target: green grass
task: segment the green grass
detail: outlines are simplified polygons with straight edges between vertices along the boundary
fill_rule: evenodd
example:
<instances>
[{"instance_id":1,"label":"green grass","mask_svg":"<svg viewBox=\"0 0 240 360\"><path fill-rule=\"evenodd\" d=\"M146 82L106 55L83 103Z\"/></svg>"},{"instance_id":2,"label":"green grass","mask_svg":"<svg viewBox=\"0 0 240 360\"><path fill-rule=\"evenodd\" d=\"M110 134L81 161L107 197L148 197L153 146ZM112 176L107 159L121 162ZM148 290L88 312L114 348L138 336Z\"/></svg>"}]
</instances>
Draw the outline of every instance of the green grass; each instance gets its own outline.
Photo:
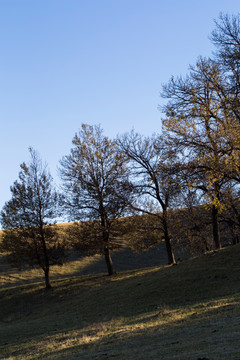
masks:
<instances>
[{"instance_id":1,"label":"green grass","mask_svg":"<svg viewBox=\"0 0 240 360\"><path fill-rule=\"evenodd\" d=\"M1 302L0 315L0 358L11 360L63 359L115 359L148 360L153 359L178 360L206 358L213 360L240 360L240 246L236 245L214 253L209 253L198 258L193 258L175 266L164 266L125 271L113 277L109 277L103 274L76 276L76 268L71 278L72 263L62 269L61 278L53 280L53 290L44 292L42 280L22 285L15 281L8 287L2 285L0 293ZM32 281L37 279L33 276Z\"/></svg>"}]
</instances>

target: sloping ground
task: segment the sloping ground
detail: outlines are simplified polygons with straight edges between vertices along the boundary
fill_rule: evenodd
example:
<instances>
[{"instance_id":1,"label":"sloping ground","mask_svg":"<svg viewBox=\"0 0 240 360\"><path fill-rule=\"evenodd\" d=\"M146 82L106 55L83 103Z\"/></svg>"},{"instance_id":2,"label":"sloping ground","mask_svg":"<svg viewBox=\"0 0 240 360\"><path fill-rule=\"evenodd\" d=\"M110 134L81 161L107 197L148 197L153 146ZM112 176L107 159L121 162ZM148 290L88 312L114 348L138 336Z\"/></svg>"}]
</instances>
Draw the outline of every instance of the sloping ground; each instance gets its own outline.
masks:
<instances>
[{"instance_id":1,"label":"sloping ground","mask_svg":"<svg viewBox=\"0 0 240 360\"><path fill-rule=\"evenodd\" d=\"M167 254L164 242L146 252L138 253L132 252L130 248L126 247L112 253L112 257L115 269L118 272L136 269L163 265L167 264ZM106 263L103 256L98 255L92 256L79 257L74 251L70 255L68 263L61 267L55 266L51 267L50 274L50 279L57 279L68 276L76 276L103 273L107 273ZM43 274L42 270L36 269L31 269L27 268L20 271L7 264L4 256L0 254L0 285L5 286L22 285L30 282L43 281Z\"/></svg>"},{"instance_id":2,"label":"sloping ground","mask_svg":"<svg viewBox=\"0 0 240 360\"><path fill-rule=\"evenodd\" d=\"M240 245L235 245L214 253L209 253L198 258L191 259L174 266L155 267L122 272L112 278L101 274L68 277L64 279L53 281L54 290L45 292L40 282L21 286L13 286L9 288L2 288L0 292L1 303L0 312L0 359L17 360L58 359L62 360L81 359L123 359L136 360L163 359L168 360L179 359L240 360Z\"/></svg>"}]
</instances>

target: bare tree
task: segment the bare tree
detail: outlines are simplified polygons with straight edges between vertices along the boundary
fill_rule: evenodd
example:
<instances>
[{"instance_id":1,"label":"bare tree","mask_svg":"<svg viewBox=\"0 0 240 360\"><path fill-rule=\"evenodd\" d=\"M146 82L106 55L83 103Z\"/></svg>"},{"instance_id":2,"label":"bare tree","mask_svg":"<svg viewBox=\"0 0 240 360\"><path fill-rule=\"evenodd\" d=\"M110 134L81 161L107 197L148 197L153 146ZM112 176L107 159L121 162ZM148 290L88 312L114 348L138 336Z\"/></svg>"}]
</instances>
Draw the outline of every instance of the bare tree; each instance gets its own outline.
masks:
<instances>
[{"instance_id":1,"label":"bare tree","mask_svg":"<svg viewBox=\"0 0 240 360\"><path fill-rule=\"evenodd\" d=\"M116 219L124 215L127 209L130 197L131 190L128 181L128 172L126 164L126 158L123 153L118 151L115 142L103 135L103 129L99 126L92 126L83 124L79 133L75 135L72 142L73 144L70 155L64 157L61 161L60 174L63 182L64 196L64 203L71 219L75 221L82 220L95 220L94 225L88 233L89 239L85 238L85 242L91 239L91 244L97 244L105 255L105 259L109 275L115 273L110 253L111 247L111 236L112 226ZM87 222L85 228L87 229Z\"/></svg>"},{"instance_id":2,"label":"bare tree","mask_svg":"<svg viewBox=\"0 0 240 360\"><path fill-rule=\"evenodd\" d=\"M227 76L227 80L229 85L228 100L231 110L240 123L240 14L229 16L231 15L225 14L220 14L219 19L215 21L215 28L212 32L210 39L215 46L217 50L215 53L215 58L219 65L220 64L224 72Z\"/></svg>"},{"instance_id":3,"label":"bare tree","mask_svg":"<svg viewBox=\"0 0 240 360\"><path fill-rule=\"evenodd\" d=\"M210 39L216 48L215 56L214 57L215 61L220 67L225 76L224 79L225 85L225 89L221 96L224 101L225 109L227 109L227 115L231 120L232 126L230 131L228 131L228 137L229 149L228 155L231 155L230 160L228 162L228 166L225 170L226 176L231 179L240 183L240 102L240 13L236 15L220 14L219 18L215 21L215 28L212 32Z\"/></svg>"},{"instance_id":4,"label":"bare tree","mask_svg":"<svg viewBox=\"0 0 240 360\"><path fill-rule=\"evenodd\" d=\"M141 213L150 214L158 218L164 241L165 240L169 264L175 264L175 259L173 249L171 243L171 235L169 229L169 222L168 213L170 205L176 200L176 195L178 191L174 175L170 170L173 165L173 157L171 160L171 154L166 155L164 143L160 136L144 137L133 131L118 138L119 147L126 155L129 159L132 172L132 181L134 185L135 193L135 203L131 204L133 209ZM147 206L148 198L152 199L151 205Z\"/></svg>"}]
</instances>

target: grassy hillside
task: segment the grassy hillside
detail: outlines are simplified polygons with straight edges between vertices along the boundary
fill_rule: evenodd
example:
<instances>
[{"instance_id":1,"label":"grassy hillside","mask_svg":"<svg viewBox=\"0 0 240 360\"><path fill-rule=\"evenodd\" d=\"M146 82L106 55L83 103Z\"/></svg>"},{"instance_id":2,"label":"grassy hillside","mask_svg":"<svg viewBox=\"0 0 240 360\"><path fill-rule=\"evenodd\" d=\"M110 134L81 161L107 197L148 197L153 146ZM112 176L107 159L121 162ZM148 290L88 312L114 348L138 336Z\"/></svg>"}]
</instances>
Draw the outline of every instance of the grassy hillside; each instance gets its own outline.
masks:
<instances>
[{"instance_id":1,"label":"grassy hillside","mask_svg":"<svg viewBox=\"0 0 240 360\"><path fill-rule=\"evenodd\" d=\"M114 251L112 255L114 266L117 272L142 268L167 264L167 256L165 243L162 243L146 252L141 252L139 253L133 252L127 247ZM50 279L56 279L84 275L103 273L107 273L106 264L103 256L99 255L79 257L75 252L71 251L68 261L63 267L55 266L51 266L50 271ZM31 269L27 268L20 271L6 263L4 254L0 254L0 286L13 286L22 285L30 282L43 281L43 271L40 269Z\"/></svg>"},{"instance_id":2,"label":"grassy hillside","mask_svg":"<svg viewBox=\"0 0 240 360\"><path fill-rule=\"evenodd\" d=\"M196 360L204 358L212 360L240 360L240 246L236 245L214 253L209 253L198 258L194 258L172 267L166 266L124 271L113 277L97 274L78 276L70 266L63 268L62 278L53 281L54 289L47 292L43 290L43 284L36 278L31 278L32 283L21 285L15 281L11 287L5 287L3 282L0 294L0 358L9 360L56 359L64 360L79 359L127 359L136 360L163 359Z\"/></svg>"}]
</instances>

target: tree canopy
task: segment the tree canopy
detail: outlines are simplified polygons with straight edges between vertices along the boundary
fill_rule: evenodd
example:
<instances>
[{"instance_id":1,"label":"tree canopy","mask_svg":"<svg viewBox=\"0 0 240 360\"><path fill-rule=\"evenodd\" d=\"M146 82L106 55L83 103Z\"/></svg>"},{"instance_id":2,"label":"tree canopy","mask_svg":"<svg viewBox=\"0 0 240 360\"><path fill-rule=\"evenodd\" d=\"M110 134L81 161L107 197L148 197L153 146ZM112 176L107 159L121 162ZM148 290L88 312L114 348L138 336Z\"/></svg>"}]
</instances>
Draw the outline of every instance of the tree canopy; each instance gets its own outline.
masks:
<instances>
[{"instance_id":1,"label":"tree canopy","mask_svg":"<svg viewBox=\"0 0 240 360\"><path fill-rule=\"evenodd\" d=\"M112 227L116 219L126 214L131 194L131 190L128 181L128 171L126 162L126 158L123 153L117 150L116 142L103 135L103 129L99 126L91 126L83 124L79 133L75 135L72 142L73 146L69 155L65 156L61 161L60 173L62 180L64 192L64 201L65 207L69 215L72 220L93 220L97 221L98 227L98 231L94 232L96 239L101 238L100 244L105 257L109 275L114 273L113 265L110 255L110 239ZM87 241L86 237L80 241Z\"/></svg>"},{"instance_id":2,"label":"tree canopy","mask_svg":"<svg viewBox=\"0 0 240 360\"><path fill-rule=\"evenodd\" d=\"M1 250L7 252L10 261L15 265L20 267L25 264L33 266L38 266L44 271L46 288L51 288L49 277L49 273L50 265L56 264L61 265L64 259L64 244L58 240L57 233L54 227L51 225L57 216L58 202L58 196L52 184L52 178L45 165L42 162L36 151L30 148L30 152L31 160L28 164L24 162L20 165L21 169L18 180L16 180L11 188L12 197L4 206L1 212L1 224L4 230L1 246Z\"/></svg>"}]
</instances>

